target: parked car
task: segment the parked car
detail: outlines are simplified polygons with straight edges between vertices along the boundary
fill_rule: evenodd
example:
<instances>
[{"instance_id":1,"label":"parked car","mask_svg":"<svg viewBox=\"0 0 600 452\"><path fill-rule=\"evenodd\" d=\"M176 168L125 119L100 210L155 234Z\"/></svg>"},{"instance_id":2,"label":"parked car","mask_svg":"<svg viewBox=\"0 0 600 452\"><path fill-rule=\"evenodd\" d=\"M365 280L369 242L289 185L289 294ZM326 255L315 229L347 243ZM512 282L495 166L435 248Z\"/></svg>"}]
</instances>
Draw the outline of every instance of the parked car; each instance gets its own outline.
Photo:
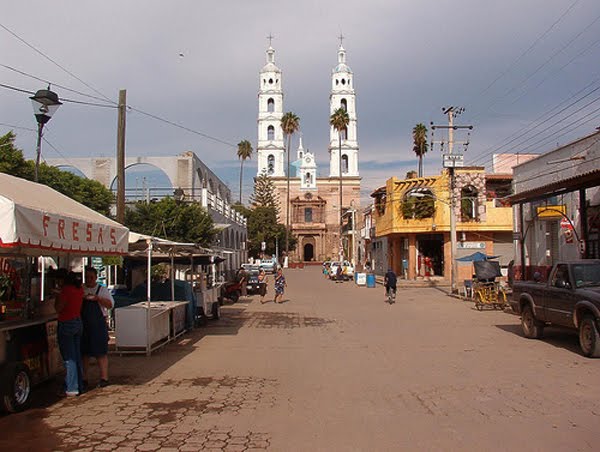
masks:
<instances>
[{"instance_id":1,"label":"parked car","mask_svg":"<svg viewBox=\"0 0 600 452\"><path fill-rule=\"evenodd\" d=\"M261 267L257 265L247 266L245 265L244 267L247 274L247 294L254 294L259 292L259 287L260 287L258 279L259 272Z\"/></svg>"},{"instance_id":2,"label":"parked car","mask_svg":"<svg viewBox=\"0 0 600 452\"><path fill-rule=\"evenodd\" d=\"M349 261L342 261L342 280L349 280L353 279L354 275L354 269L352 265ZM332 261L330 264L330 271L329 275L330 279L337 279L337 270L340 265L339 261Z\"/></svg>"},{"instance_id":3,"label":"parked car","mask_svg":"<svg viewBox=\"0 0 600 452\"><path fill-rule=\"evenodd\" d=\"M515 280L513 284L513 297L510 302L512 310L521 315L521 323L524 335L528 338L541 338L545 327L549 325L554 325L568 328L579 331L579 342L583 354L588 357L600 357L600 260L578 260L567 262L558 262L553 268L546 282L529 282Z\"/></svg>"},{"instance_id":4,"label":"parked car","mask_svg":"<svg viewBox=\"0 0 600 452\"><path fill-rule=\"evenodd\" d=\"M259 267L265 270L265 272L270 273L275 273L278 265L276 260L274 259L263 259L259 265Z\"/></svg>"}]
</instances>

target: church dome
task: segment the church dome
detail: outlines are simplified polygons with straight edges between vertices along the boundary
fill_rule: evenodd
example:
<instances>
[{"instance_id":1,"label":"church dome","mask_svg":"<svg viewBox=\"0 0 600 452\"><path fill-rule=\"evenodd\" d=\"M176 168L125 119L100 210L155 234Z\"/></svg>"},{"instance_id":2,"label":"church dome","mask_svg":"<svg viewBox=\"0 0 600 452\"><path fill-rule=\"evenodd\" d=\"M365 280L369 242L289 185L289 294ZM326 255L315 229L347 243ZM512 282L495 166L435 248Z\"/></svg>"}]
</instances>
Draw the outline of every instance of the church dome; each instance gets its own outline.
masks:
<instances>
[{"instance_id":1,"label":"church dome","mask_svg":"<svg viewBox=\"0 0 600 452\"><path fill-rule=\"evenodd\" d=\"M274 61L274 57L275 51L270 45L266 52L267 56L267 61L266 65L262 68L260 72L263 73L268 72L272 72L281 73L281 70L275 65Z\"/></svg>"},{"instance_id":2,"label":"church dome","mask_svg":"<svg viewBox=\"0 0 600 452\"><path fill-rule=\"evenodd\" d=\"M352 73L352 71L349 66L344 63L339 63L333 70L332 72L335 73L345 72L348 73Z\"/></svg>"}]
</instances>

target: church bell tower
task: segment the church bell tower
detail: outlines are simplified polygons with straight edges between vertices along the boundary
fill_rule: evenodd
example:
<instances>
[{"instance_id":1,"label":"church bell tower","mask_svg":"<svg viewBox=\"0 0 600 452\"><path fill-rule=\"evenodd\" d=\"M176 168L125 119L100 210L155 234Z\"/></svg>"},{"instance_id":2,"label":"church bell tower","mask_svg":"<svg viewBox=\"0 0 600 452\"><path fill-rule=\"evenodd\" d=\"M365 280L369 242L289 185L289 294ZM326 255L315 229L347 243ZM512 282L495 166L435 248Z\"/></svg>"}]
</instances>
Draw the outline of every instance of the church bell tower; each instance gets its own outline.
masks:
<instances>
[{"instance_id":1,"label":"church bell tower","mask_svg":"<svg viewBox=\"0 0 600 452\"><path fill-rule=\"evenodd\" d=\"M266 52L267 62L259 74L258 110L258 142L257 146L258 166L257 176L264 172L269 176L278 177L285 176L284 154L285 150L283 133L281 127L281 119L283 115L282 71L275 65L274 55L275 51L270 44Z\"/></svg>"},{"instance_id":2,"label":"church bell tower","mask_svg":"<svg viewBox=\"0 0 600 452\"><path fill-rule=\"evenodd\" d=\"M338 51L338 62L332 71L331 80L330 107L330 115L340 108L344 108L347 112L349 117L349 123L346 131L342 133L341 160L342 158L342 177L347 176L359 177L358 162L358 153L359 149L357 135L356 97L353 85L354 79L352 71L346 63L346 52L341 42ZM330 141L329 145L330 161L330 177L335 177L339 176L339 152L338 131L330 125ZM344 38L340 37L340 42Z\"/></svg>"}]
</instances>

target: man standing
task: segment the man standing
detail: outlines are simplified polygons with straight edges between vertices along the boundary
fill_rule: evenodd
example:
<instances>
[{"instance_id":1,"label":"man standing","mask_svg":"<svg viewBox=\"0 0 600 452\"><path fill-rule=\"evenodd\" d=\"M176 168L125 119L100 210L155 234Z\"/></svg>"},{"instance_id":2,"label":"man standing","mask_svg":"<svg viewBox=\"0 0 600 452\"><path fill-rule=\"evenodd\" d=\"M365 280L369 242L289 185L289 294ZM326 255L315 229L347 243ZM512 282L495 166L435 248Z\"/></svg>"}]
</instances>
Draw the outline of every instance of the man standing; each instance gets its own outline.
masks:
<instances>
[{"instance_id":1,"label":"man standing","mask_svg":"<svg viewBox=\"0 0 600 452\"><path fill-rule=\"evenodd\" d=\"M246 271L243 266L239 268L238 275L238 280L240 284L241 296L246 298L247 294L247 287L248 275Z\"/></svg>"},{"instance_id":2,"label":"man standing","mask_svg":"<svg viewBox=\"0 0 600 452\"><path fill-rule=\"evenodd\" d=\"M83 371L84 385L88 385L87 384L90 357L94 357L97 361L100 373L100 381L97 386L103 387L108 385L108 342L109 340L107 322L108 310L114 308L114 300L109 290L104 286L97 283L97 270L92 267L86 267L85 272L85 276L84 297L81 314L83 325L83 332L81 345L81 349L83 357Z\"/></svg>"}]
</instances>

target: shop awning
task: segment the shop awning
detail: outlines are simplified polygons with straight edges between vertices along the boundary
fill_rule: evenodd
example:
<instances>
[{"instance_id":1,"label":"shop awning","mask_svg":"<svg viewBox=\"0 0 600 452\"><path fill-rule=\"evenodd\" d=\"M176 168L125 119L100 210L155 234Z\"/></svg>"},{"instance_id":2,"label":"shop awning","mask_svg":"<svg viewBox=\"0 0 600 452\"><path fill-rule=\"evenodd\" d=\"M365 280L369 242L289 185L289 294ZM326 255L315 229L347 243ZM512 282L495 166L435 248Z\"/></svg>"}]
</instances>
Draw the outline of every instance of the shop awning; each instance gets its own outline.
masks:
<instances>
[{"instance_id":1,"label":"shop awning","mask_svg":"<svg viewBox=\"0 0 600 452\"><path fill-rule=\"evenodd\" d=\"M127 253L129 232L126 227L108 218L47 186L5 174L0 173L0 250L27 254L56 253L72 253L92 255L118 255Z\"/></svg>"}]
</instances>

